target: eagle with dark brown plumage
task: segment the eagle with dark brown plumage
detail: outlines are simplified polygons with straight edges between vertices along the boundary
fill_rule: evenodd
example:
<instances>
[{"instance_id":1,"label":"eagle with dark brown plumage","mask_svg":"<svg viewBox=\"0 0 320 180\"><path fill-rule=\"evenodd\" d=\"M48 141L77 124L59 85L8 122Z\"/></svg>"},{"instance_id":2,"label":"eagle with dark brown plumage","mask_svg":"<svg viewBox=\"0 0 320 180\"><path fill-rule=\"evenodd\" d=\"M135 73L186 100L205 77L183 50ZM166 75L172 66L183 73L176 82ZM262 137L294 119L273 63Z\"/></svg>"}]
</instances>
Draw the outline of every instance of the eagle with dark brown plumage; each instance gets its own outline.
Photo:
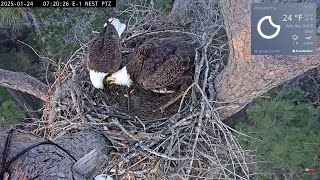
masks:
<instances>
[{"instance_id":1,"label":"eagle with dark brown plumage","mask_svg":"<svg viewBox=\"0 0 320 180\"><path fill-rule=\"evenodd\" d=\"M191 39L183 37L170 37L168 38L163 38L154 40L150 40L144 43L134 51L129 60L128 64L118 71L107 77L107 81L111 84L116 84L130 87L132 85L133 81L137 83L143 88L158 93L173 93L174 91L169 89L170 87L182 82L181 79L190 78L194 68L194 62L197 46L198 48L198 43L193 42Z\"/></svg>"},{"instance_id":2,"label":"eagle with dark brown plumage","mask_svg":"<svg viewBox=\"0 0 320 180\"><path fill-rule=\"evenodd\" d=\"M115 72L118 71L122 62L121 57L121 47L120 38L126 27L126 25L122 23L116 18L110 18L107 23L105 23L103 30L99 34L93 41L91 46L89 50L89 56L88 67L91 81L94 87L99 89L103 89L106 76Z\"/></svg>"}]
</instances>

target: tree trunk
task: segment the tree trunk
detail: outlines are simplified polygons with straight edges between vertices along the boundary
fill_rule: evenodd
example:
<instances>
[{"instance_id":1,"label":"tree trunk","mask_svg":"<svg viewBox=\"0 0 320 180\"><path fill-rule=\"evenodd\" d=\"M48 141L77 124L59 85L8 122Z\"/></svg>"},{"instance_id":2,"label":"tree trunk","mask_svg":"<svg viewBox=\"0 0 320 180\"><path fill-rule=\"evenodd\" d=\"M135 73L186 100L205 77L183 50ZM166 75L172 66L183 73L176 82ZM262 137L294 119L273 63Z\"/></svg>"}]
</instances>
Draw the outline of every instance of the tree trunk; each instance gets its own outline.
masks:
<instances>
[{"instance_id":1,"label":"tree trunk","mask_svg":"<svg viewBox=\"0 0 320 180\"><path fill-rule=\"evenodd\" d=\"M222 109L221 116L223 119L232 115L239 111L256 98L274 87L279 85L300 75L308 70L316 67L320 65L319 56L319 46L317 49L317 56L289 56L283 57L261 56L253 56L250 51L251 43L250 35L251 31L250 17L252 0L224 0L220 2L221 8L230 47L230 53L227 66L215 81L218 100L224 102L235 102L236 104L235 108Z\"/></svg>"},{"instance_id":2,"label":"tree trunk","mask_svg":"<svg viewBox=\"0 0 320 180\"><path fill-rule=\"evenodd\" d=\"M48 86L43 83L37 79L25 73L21 72L14 72L6 70L0 68L0 86L4 86L5 87L10 88L24 92L32 95L43 100L43 101L47 101L48 97L47 96Z\"/></svg>"},{"instance_id":3,"label":"tree trunk","mask_svg":"<svg viewBox=\"0 0 320 180\"><path fill-rule=\"evenodd\" d=\"M106 160L106 155L108 155L110 151L110 145L108 140L101 134L93 131L83 131L72 134L67 134L54 141L57 144L61 146L72 154L76 160L79 160L80 164L88 165L85 161L89 162L93 160L89 157L94 151L96 155L98 151L100 153L98 157L94 157L96 160L94 164L89 165L91 173L86 170L84 172L80 172L73 169L73 165L76 163L67 153L53 145L40 145L28 151L11 164L7 171L10 176L8 179L17 179L21 180L34 179L44 179L48 180L55 179L73 179L85 179L97 175L97 170ZM11 160L16 155L27 147L36 143L44 141L44 139L32 135L19 132L14 132L12 136L8 151L7 162ZM3 157L4 147L8 131L0 127L0 161ZM0 163L0 173L3 168ZM77 169L82 169L78 164ZM99 157L105 158L102 161ZM84 159L80 157L87 157ZM87 175L84 177L80 175Z\"/></svg>"},{"instance_id":4,"label":"tree trunk","mask_svg":"<svg viewBox=\"0 0 320 180\"><path fill-rule=\"evenodd\" d=\"M171 10L170 15L171 16L174 18L180 18L185 17L186 13L187 15L189 10L190 7L189 7L192 3L193 0L176 0L173 5Z\"/></svg>"}]
</instances>

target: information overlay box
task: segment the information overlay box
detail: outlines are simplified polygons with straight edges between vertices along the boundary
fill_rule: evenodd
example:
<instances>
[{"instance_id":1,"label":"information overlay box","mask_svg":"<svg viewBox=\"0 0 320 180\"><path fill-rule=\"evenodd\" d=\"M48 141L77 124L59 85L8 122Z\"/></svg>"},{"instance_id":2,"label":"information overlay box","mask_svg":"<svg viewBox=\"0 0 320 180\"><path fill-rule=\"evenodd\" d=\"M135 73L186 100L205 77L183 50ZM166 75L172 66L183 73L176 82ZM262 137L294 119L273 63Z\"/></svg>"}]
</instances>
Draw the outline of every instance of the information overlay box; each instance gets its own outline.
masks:
<instances>
[{"instance_id":1,"label":"information overlay box","mask_svg":"<svg viewBox=\"0 0 320 180\"><path fill-rule=\"evenodd\" d=\"M316 3L253 3L251 7L251 53L254 55L312 55L316 54Z\"/></svg>"},{"instance_id":2,"label":"information overlay box","mask_svg":"<svg viewBox=\"0 0 320 180\"><path fill-rule=\"evenodd\" d=\"M0 0L0 8L5 7L9 8L10 7L116 7L116 0Z\"/></svg>"}]
</instances>

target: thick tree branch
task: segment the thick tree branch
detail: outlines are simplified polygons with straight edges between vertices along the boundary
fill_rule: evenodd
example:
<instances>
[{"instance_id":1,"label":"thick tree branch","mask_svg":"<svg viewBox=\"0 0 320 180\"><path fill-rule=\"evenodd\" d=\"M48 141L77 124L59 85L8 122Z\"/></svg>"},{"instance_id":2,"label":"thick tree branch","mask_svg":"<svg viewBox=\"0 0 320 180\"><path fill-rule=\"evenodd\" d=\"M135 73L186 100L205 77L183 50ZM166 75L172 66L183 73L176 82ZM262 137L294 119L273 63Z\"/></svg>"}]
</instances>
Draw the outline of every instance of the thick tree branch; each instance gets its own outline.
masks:
<instances>
[{"instance_id":1,"label":"thick tree branch","mask_svg":"<svg viewBox=\"0 0 320 180\"><path fill-rule=\"evenodd\" d=\"M228 61L228 65L215 81L218 99L224 102L234 102L239 106L229 109L222 109L221 114L222 118L228 117L239 111L256 98L276 86L297 76L307 71L320 65L319 55L313 56L288 56L284 57L264 56L252 56L250 50L251 43L250 30L251 25L250 19L251 7L252 0L239 0L237 1L231 0L220 1L220 3L222 12L230 46L230 55ZM320 47L318 45L317 53L319 54Z\"/></svg>"},{"instance_id":2,"label":"thick tree branch","mask_svg":"<svg viewBox=\"0 0 320 180\"><path fill-rule=\"evenodd\" d=\"M90 170L86 170L82 168L78 166L78 171L81 175L76 177L71 177L77 175L72 169L75 162L66 152L56 146L49 144L41 145L29 150L10 165L10 166L7 170L10 174L10 179L18 179L20 180L35 179L77 179L81 180L86 178L80 176L86 174L87 179L91 179L88 174L98 175L95 167L99 167L106 159L106 155L110 153L110 142L100 133L94 131L82 130L84 131L64 135L55 140L53 142L67 150L77 161L83 156L88 157L86 154L93 150L99 152L101 156L95 158L98 160L92 165ZM30 134L14 131L11 138L6 160L8 162L13 159L16 155L30 146L44 141L44 139ZM2 160L7 136L9 131L1 127L0 128L0 161ZM82 160L77 164L84 163L91 163L82 158ZM0 172L4 168L0 162ZM89 157L87 160L90 161ZM84 172L80 171L84 170Z\"/></svg>"},{"instance_id":3,"label":"thick tree branch","mask_svg":"<svg viewBox=\"0 0 320 180\"><path fill-rule=\"evenodd\" d=\"M15 100L20 106L27 114L30 118L35 119L40 119L39 115L35 112L34 112L32 108L28 102L26 100L20 93L20 92L14 90L10 88L7 88L7 90L9 93Z\"/></svg>"},{"instance_id":4,"label":"thick tree branch","mask_svg":"<svg viewBox=\"0 0 320 180\"><path fill-rule=\"evenodd\" d=\"M45 101L47 100L47 96L46 94L48 90L48 86L43 83L37 79L25 73L21 72L14 72L2 69L0 69L0 86L4 86L5 87L10 88L24 92L32 95Z\"/></svg>"}]
</instances>

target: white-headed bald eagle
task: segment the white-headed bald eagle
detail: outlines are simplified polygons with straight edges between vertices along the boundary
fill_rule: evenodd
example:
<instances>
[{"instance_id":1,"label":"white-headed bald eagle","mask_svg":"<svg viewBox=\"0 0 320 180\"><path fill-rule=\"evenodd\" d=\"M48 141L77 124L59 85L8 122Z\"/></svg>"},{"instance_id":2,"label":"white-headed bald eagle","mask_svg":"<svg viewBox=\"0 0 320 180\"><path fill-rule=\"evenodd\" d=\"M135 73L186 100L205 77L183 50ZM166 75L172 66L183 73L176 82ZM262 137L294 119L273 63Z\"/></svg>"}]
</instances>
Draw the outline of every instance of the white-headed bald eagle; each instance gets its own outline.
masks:
<instances>
[{"instance_id":1,"label":"white-headed bald eagle","mask_svg":"<svg viewBox=\"0 0 320 180\"><path fill-rule=\"evenodd\" d=\"M194 42L189 38L181 37L170 37L168 38L163 38L154 40L150 40L144 43L131 54L128 64L118 71L108 76L107 81L112 84L122 85L130 87L134 81L137 83L143 88L158 93L170 93L175 92L169 88L183 82L181 79L190 78L194 68L194 61L197 48L199 44Z\"/></svg>"},{"instance_id":2,"label":"white-headed bald eagle","mask_svg":"<svg viewBox=\"0 0 320 180\"><path fill-rule=\"evenodd\" d=\"M104 28L94 40L89 50L89 57L88 66L90 77L92 84L95 88L102 89L104 88L105 77L108 75L113 73L119 70L121 63L121 47L120 38L126 27L126 25L120 22L119 19L114 18L110 18L107 23L104 24Z\"/></svg>"}]
</instances>

